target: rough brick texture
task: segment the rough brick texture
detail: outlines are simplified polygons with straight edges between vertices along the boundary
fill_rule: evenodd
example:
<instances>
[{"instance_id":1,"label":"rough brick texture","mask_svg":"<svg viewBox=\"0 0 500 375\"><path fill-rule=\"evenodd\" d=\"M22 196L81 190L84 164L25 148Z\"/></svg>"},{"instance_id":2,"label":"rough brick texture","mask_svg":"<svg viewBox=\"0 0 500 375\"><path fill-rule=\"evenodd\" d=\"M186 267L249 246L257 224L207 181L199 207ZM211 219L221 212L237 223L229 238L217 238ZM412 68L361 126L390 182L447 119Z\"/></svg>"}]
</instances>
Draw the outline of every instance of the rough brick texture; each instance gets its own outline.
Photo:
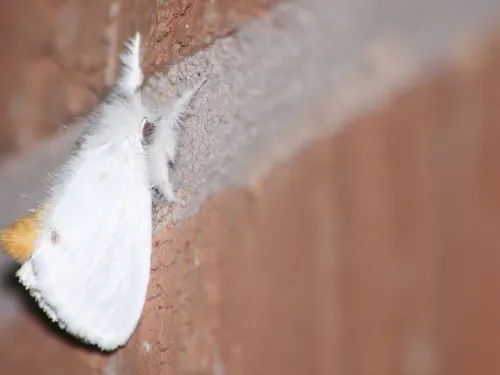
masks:
<instances>
[{"instance_id":1,"label":"rough brick texture","mask_svg":"<svg viewBox=\"0 0 500 375\"><path fill-rule=\"evenodd\" d=\"M168 227L156 235L149 299L137 334L121 358L134 374L428 374L448 374L495 373L499 371L500 305L498 299L500 247L497 225L500 219L500 150L498 146L500 115L500 45L498 41L459 59L457 63L399 93L386 107L347 126L341 134L312 143L290 160L276 167L259 183L249 188L230 190L209 200L201 212L175 228Z\"/></svg>"},{"instance_id":2,"label":"rough brick texture","mask_svg":"<svg viewBox=\"0 0 500 375\"><path fill-rule=\"evenodd\" d=\"M118 65L117 56L124 40L138 30L145 34L148 43L145 47L144 68L147 74L212 42L216 38L233 32L244 22L265 12L274 0L238 1L122 0L91 1L65 0L53 2L48 0L20 2L12 0L5 0L0 6L0 43L5 57L0 62L0 69L3 78L0 90L0 158L5 154L30 148L42 138L52 135L63 124L93 108L105 90L115 81Z\"/></svg>"}]
</instances>

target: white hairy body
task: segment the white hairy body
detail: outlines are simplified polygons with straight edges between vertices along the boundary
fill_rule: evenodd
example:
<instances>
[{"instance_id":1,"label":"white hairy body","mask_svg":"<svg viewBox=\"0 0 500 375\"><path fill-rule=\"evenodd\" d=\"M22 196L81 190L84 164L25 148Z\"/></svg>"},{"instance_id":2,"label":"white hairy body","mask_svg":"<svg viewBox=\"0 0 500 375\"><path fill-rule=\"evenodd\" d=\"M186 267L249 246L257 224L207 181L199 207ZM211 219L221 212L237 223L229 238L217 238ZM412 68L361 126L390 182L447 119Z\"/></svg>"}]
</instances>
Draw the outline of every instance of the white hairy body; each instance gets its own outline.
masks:
<instances>
[{"instance_id":1,"label":"white hairy body","mask_svg":"<svg viewBox=\"0 0 500 375\"><path fill-rule=\"evenodd\" d=\"M56 180L49 198L45 203L39 233L34 245L33 255L20 269L16 275L51 319L68 332L104 350L113 350L125 344L136 328L144 306L149 278L152 243L152 187L156 187L169 200L176 201L171 184L167 162L174 159L176 154L178 124L198 86L187 92L168 108L153 111L143 104L142 95L139 89L143 82L143 74L140 65L140 37L138 33L128 46L129 50L122 54L124 70L110 99L102 104L92 117L78 149L55 176ZM152 122L155 130L149 145L144 142L143 131L146 121Z\"/></svg>"}]
</instances>

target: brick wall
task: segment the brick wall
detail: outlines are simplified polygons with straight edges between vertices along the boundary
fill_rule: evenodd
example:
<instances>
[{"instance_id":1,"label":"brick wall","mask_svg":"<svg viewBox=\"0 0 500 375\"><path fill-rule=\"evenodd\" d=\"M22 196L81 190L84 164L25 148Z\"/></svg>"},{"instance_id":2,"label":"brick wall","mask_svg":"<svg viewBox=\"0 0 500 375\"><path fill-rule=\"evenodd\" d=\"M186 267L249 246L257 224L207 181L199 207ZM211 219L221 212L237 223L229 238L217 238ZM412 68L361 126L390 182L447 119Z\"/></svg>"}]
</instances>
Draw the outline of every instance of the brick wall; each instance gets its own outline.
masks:
<instances>
[{"instance_id":1,"label":"brick wall","mask_svg":"<svg viewBox=\"0 0 500 375\"><path fill-rule=\"evenodd\" d=\"M395 95L385 107L347 125L341 133L312 143L248 188L230 189L211 198L199 213L177 227L169 226L155 235L153 269L148 303L137 334L118 359L141 374L448 374L495 373L500 371L499 353L500 307L498 296L500 257L500 239L496 225L500 220L500 153L497 140L500 135L500 46L498 37L481 51L476 51Z\"/></svg>"},{"instance_id":2,"label":"brick wall","mask_svg":"<svg viewBox=\"0 0 500 375\"><path fill-rule=\"evenodd\" d=\"M498 137L500 118L500 44L497 30L487 29L488 22L500 16L495 2L446 1L440 9L431 2L365 4L362 0L346 3L317 0L289 2L277 6L268 2L150 2L120 1L117 40L122 40L136 28L148 34L144 65L148 72L173 64L167 78L173 82L191 72L202 71L210 79L193 108L182 139L179 164L181 195L189 201L187 209L162 207L156 214L151 279L146 306L139 327L127 346L111 356L83 348L49 326L30 305L0 331L0 364L3 374L43 373L120 374L466 374L499 372L500 305L497 300L500 241L495 227L500 218ZM106 87L105 74L113 63L103 63L97 75L98 93ZM75 44L63 59L83 60L86 49ZM100 36L81 45L104 50ZM66 99L61 86L39 84ZM99 19L108 19L110 8L102 6ZM4 132L15 138L19 128L10 126ZM10 66L17 69L34 61L26 59ZM62 117L70 113L66 103L58 107Z\"/></svg>"},{"instance_id":3,"label":"brick wall","mask_svg":"<svg viewBox=\"0 0 500 375\"><path fill-rule=\"evenodd\" d=\"M148 36L143 65L148 75L155 70L212 42L217 38L234 32L244 22L265 13L273 0L249 1L219 1L213 2L193 1L117 0L95 1L64 0L55 2L46 0L22 2L8 0L2 3L0 15L1 32L0 43L6 57L0 63L3 84L0 90L0 156L32 148L38 141L54 134L62 124L66 124L94 107L106 89L115 82L118 65L117 55L122 46L122 42L138 30Z\"/></svg>"}]
</instances>

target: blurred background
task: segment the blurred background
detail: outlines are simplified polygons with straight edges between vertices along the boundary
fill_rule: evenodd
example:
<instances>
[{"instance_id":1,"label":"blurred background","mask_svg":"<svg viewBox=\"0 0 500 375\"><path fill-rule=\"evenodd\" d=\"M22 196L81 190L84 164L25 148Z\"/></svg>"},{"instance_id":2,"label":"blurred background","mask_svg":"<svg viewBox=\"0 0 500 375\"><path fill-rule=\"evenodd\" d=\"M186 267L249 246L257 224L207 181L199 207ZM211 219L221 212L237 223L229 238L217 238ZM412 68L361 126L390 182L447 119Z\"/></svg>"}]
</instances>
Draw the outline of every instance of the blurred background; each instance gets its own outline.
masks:
<instances>
[{"instance_id":1,"label":"blurred background","mask_svg":"<svg viewBox=\"0 0 500 375\"><path fill-rule=\"evenodd\" d=\"M0 181L0 228L23 216L43 198L46 175L60 164L80 133L85 114L95 106L116 80L122 43L138 29L145 35L142 64L147 75L165 70L202 50L209 51L203 62L215 76L225 78L206 89L220 107L205 107L206 126L223 123L228 126L212 137L227 143L206 143L210 150L255 135L256 150L272 149L281 154L281 168L271 157L250 157L244 174L252 176L269 164L269 174L251 181L251 188L224 196L224 182L212 189L223 196L173 235L161 233L155 242L157 257L166 263L172 249L182 249L185 259L175 275L152 276L157 285L182 284L166 298L174 306L160 314L149 310L130 346L114 355L104 355L73 340L51 325L13 278L18 265L0 252L0 374L385 374L500 374L500 27L499 1L369 1L175 0L4 0L0 5ZM222 160L240 160L235 155L243 149L234 146ZM200 248L207 256L207 265L199 271ZM230 49L216 44L218 40L237 40ZM241 100L238 109L230 113L232 96ZM198 170L187 175L209 185ZM227 130L248 127L244 137ZM292 110L301 110L301 116L283 117ZM144 350L155 337L152 352ZM227 167L214 161L214 169ZM329 51L342 57L330 59ZM255 80L263 86L252 90Z\"/></svg>"}]
</instances>

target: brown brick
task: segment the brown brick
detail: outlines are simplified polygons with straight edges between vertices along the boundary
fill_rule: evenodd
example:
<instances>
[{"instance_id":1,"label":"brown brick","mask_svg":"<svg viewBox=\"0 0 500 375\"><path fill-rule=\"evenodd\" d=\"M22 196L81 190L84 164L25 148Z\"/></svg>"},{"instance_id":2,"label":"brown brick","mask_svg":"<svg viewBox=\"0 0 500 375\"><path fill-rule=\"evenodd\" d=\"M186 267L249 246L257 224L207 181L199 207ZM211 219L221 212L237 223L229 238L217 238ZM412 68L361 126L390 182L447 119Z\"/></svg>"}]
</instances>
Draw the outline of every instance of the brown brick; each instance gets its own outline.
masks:
<instances>
[{"instance_id":1,"label":"brown brick","mask_svg":"<svg viewBox=\"0 0 500 375\"><path fill-rule=\"evenodd\" d=\"M500 305L498 295L500 257L497 224L500 220L500 162L499 147L500 49L498 43L490 45L466 67L451 66L398 94L388 106L347 126L342 133L313 143L290 160L275 168L257 187L222 192L205 204L201 212L175 228L167 228L156 236L148 301L138 331L120 358L139 374L209 374L218 362L226 374L460 374L499 372Z\"/></svg>"}]
</instances>

